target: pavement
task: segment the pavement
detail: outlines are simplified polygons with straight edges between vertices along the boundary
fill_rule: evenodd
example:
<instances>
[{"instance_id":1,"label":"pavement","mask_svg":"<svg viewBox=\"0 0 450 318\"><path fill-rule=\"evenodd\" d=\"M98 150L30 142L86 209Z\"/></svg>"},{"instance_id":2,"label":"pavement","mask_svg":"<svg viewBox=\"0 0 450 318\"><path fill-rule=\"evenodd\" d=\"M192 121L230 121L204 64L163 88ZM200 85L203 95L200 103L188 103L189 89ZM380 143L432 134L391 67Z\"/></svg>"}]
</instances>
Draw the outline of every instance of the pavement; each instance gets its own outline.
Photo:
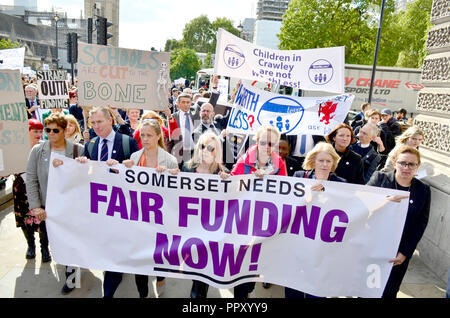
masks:
<instances>
[{"instance_id":1,"label":"pavement","mask_svg":"<svg viewBox=\"0 0 450 318\"><path fill-rule=\"evenodd\" d=\"M54 262L42 263L40 253L38 236L36 233L36 258L32 260L25 260L27 245L21 229L15 227L15 221L13 209L11 191L12 178L6 183L6 189L0 191L0 298L99 298L103 296L102 284L103 280L103 271L86 269L81 269L81 285L68 295L62 295L61 291L65 278L65 267ZM446 283L438 278L421 260L420 255L417 250L411 259L409 267L398 294L398 298L445 298ZM167 278L165 292L160 298L188 298L191 286L191 280ZM138 296L133 274L124 274L122 282L116 292L115 297L120 298L137 298ZM261 283L257 283L251 298L284 298L284 287L273 285L268 289L264 289ZM219 289L210 287L207 298L233 298L232 289ZM149 298L156 298L156 277L149 277Z\"/></svg>"}]
</instances>

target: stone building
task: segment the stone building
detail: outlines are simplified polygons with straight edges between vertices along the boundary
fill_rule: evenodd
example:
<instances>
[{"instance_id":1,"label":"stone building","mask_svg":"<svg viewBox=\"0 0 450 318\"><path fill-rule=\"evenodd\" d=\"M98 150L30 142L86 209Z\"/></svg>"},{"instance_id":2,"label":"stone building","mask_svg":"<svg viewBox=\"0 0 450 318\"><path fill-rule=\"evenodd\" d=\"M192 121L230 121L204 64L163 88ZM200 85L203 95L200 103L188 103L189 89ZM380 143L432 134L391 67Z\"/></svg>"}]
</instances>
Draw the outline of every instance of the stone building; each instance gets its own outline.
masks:
<instances>
[{"instance_id":1,"label":"stone building","mask_svg":"<svg viewBox=\"0 0 450 318\"><path fill-rule=\"evenodd\" d=\"M114 36L108 40L108 44L114 46L119 47L119 12L120 0L84 0L84 8L85 18L94 18L94 26L95 24L95 15L105 17L108 21L114 24L108 28L108 32ZM92 43L96 43L96 32L94 31Z\"/></svg>"},{"instance_id":2,"label":"stone building","mask_svg":"<svg viewBox=\"0 0 450 318\"><path fill-rule=\"evenodd\" d=\"M419 94L417 101L417 110L419 114L413 123L423 129L425 137L420 149L424 165L426 165L428 176L423 180L430 185L432 192L432 197L430 217L427 229L418 247L420 255L427 265L443 280L447 282L447 273L450 267L450 137L450 0L434 0L431 15L431 21L434 25L429 31L427 43L427 49L429 53L424 62L421 76L424 87Z\"/></svg>"}]
</instances>

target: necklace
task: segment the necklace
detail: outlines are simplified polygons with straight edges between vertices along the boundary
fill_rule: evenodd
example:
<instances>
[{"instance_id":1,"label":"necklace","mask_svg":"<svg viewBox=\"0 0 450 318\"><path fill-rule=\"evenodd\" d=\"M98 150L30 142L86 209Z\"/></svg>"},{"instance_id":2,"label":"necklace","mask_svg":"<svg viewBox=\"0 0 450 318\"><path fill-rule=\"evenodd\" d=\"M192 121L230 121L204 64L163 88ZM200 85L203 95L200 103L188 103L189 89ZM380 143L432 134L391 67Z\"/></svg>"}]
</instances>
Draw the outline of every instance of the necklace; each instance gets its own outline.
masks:
<instances>
[{"instance_id":1,"label":"necklace","mask_svg":"<svg viewBox=\"0 0 450 318\"><path fill-rule=\"evenodd\" d=\"M407 187L404 187L398 184L397 180L395 180L395 189L399 190L398 189L398 187L405 188ZM408 191L409 193L411 185L410 184L407 188L408 189L403 191ZM401 188L400 190L402 190Z\"/></svg>"}]
</instances>

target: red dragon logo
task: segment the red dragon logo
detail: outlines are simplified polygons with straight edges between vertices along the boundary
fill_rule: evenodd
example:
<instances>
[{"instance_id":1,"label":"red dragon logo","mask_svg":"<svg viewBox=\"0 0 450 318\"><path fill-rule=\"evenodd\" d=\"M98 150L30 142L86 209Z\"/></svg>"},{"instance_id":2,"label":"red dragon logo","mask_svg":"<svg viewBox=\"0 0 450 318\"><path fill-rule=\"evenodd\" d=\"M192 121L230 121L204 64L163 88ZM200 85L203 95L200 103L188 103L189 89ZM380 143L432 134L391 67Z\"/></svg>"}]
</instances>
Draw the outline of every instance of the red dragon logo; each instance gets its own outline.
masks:
<instances>
[{"instance_id":1,"label":"red dragon logo","mask_svg":"<svg viewBox=\"0 0 450 318\"><path fill-rule=\"evenodd\" d=\"M333 103L333 101L329 101L321 104L319 106L318 116L320 117L321 114L323 114L322 119L321 117L320 122L324 122L325 126L329 124L331 119L335 117L334 113L336 110L338 103Z\"/></svg>"}]
</instances>

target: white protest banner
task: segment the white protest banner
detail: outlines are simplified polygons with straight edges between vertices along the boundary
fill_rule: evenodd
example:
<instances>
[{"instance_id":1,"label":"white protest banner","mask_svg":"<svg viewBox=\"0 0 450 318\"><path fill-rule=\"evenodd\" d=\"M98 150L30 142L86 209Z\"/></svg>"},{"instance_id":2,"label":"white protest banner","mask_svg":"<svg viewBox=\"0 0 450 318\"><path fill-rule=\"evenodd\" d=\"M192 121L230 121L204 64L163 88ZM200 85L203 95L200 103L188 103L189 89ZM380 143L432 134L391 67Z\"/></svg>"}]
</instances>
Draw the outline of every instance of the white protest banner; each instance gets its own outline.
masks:
<instances>
[{"instance_id":1,"label":"white protest banner","mask_svg":"<svg viewBox=\"0 0 450 318\"><path fill-rule=\"evenodd\" d=\"M24 66L25 48L26 47L22 47L20 48L10 49L6 49L0 50L0 69L9 69L15 70L19 69L21 73Z\"/></svg>"},{"instance_id":2,"label":"white protest banner","mask_svg":"<svg viewBox=\"0 0 450 318\"><path fill-rule=\"evenodd\" d=\"M327 135L337 124L342 123L345 119L355 96L351 94L345 94L333 96L317 97L299 97L275 94L264 90L260 90L254 87L241 85L235 99L228 122L227 131L235 133L250 134L255 134L258 128L263 125L270 124L276 127L280 133L284 133L288 135L295 134Z\"/></svg>"},{"instance_id":3,"label":"white protest banner","mask_svg":"<svg viewBox=\"0 0 450 318\"><path fill-rule=\"evenodd\" d=\"M59 108L69 108L69 88L68 83L66 80L67 74L67 70L37 70L37 83L39 90L38 89L39 94L40 108L44 109Z\"/></svg>"},{"instance_id":4,"label":"white protest banner","mask_svg":"<svg viewBox=\"0 0 450 318\"><path fill-rule=\"evenodd\" d=\"M345 47L337 47L301 50L276 50L254 45L222 29L218 30L214 74L243 79L273 83L300 89L338 93L344 93L344 85Z\"/></svg>"},{"instance_id":5,"label":"white protest banner","mask_svg":"<svg viewBox=\"0 0 450 318\"><path fill-rule=\"evenodd\" d=\"M323 182L325 192L313 192L309 190L318 180L276 176L266 176L259 180L253 175L234 176L224 180L218 176L193 173L161 174L150 168L135 167L128 169L121 165L110 168L104 162L90 161L86 165L53 153L51 159L60 159L65 163L57 168L50 165L46 211L48 236L55 261L61 264L108 271L199 280L220 288L228 288L249 281L262 281L289 287L319 296L344 296L381 297L393 264L388 261L396 257L408 206L408 199L399 203L386 200L386 195L407 194L402 191L343 183Z\"/></svg>"},{"instance_id":6,"label":"white protest banner","mask_svg":"<svg viewBox=\"0 0 450 318\"><path fill-rule=\"evenodd\" d=\"M170 72L170 53L153 51L145 51L82 43L79 43L78 74L79 92L78 97L80 106L113 106L121 108L133 108L155 110L165 110L168 106L168 93L171 87Z\"/></svg>"},{"instance_id":7,"label":"white protest banner","mask_svg":"<svg viewBox=\"0 0 450 318\"><path fill-rule=\"evenodd\" d=\"M30 145L28 130L28 120L20 72L19 70L0 70L0 163L0 176L6 176L13 173L20 173L26 170Z\"/></svg>"}]
</instances>

